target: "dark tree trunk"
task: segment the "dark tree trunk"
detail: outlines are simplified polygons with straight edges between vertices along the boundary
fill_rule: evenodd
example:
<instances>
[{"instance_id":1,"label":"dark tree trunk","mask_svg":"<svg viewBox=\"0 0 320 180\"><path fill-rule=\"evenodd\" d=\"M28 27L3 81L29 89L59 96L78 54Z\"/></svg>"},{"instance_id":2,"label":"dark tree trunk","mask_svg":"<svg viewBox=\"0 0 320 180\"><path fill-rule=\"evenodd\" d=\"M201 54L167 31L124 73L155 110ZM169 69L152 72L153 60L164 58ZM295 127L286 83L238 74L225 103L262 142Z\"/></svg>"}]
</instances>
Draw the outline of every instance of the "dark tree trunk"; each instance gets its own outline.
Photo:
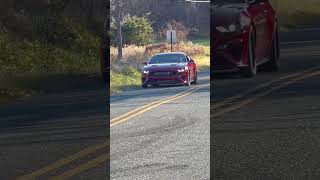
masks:
<instances>
[{"instance_id":1,"label":"dark tree trunk","mask_svg":"<svg viewBox=\"0 0 320 180\"><path fill-rule=\"evenodd\" d=\"M115 17L116 21L117 35L117 39L118 55L118 59L121 59L123 55L122 48L123 47L122 44L122 38L121 21L121 10L122 2L119 0L117 0L115 1L116 5L116 19Z\"/></svg>"}]
</instances>

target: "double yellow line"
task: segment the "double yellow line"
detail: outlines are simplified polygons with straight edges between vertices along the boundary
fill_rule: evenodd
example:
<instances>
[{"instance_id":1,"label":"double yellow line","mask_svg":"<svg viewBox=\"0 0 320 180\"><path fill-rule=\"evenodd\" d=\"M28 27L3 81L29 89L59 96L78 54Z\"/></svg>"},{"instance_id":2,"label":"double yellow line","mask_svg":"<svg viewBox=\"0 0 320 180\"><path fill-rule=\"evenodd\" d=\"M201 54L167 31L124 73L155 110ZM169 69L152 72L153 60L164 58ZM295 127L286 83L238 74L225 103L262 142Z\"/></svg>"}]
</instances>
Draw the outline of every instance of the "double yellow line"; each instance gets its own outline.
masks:
<instances>
[{"instance_id":1,"label":"double yellow line","mask_svg":"<svg viewBox=\"0 0 320 180\"><path fill-rule=\"evenodd\" d=\"M316 67L309 69L302 72L294 73L262 84L254 88L237 95L229 98L221 102L217 103L213 105L213 112L210 116L215 120L223 115L239 109L256 101L260 98L264 97L274 92L275 91L288 86L302 80L313 77L314 76L320 75L320 70L316 70L320 68ZM235 101L240 99L243 98L245 99L241 100L237 102ZM260 90L262 90L261 92L255 93L253 93ZM279 83L278 85L274 85L275 83ZM249 96L247 99L243 97Z\"/></svg>"},{"instance_id":2,"label":"double yellow line","mask_svg":"<svg viewBox=\"0 0 320 180\"><path fill-rule=\"evenodd\" d=\"M27 180L36 179L41 176L45 174L53 171L66 165L67 165L72 162L87 156L96 152L104 148L107 148L107 143L102 143L104 144L98 144L98 145L87 148L79 152L65 158L59 160L42 168L31 173L17 178L15 179L20 180ZM69 175L64 177L66 178L61 177L61 175L53 178L54 179L65 179L72 176L79 174L81 171L86 170L91 168L93 163L89 161L83 166L79 166L73 169L62 174L63 175ZM91 167L87 166L91 164ZM101 159L102 156L98 157ZM107 156L106 152L104 154Z\"/></svg>"},{"instance_id":3,"label":"double yellow line","mask_svg":"<svg viewBox=\"0 0 320 180\"><path fill-rule=\"evenodd\" d=\"M105 149L110 145L106 143L98 144L99 145L89 147L79 152L59 160L55 162L33 172L29 174L16 178L18 180L27 180L36 179L71 163L93 154L100 150ZM189 89L183 92L177 94L166 99L157 101L143 106L111 120L110 128L112 127L125 122L137 116L153 109L163 104L165 104L186 96L197 90L210 85L211 84L204 84ZM64 172L57 176L51 177L50 180L58 180L67 179L97 166L111 159L107 153L103 153L103 154L89 161L74 168Z\"/></svg>"},{"instance_id":4,"label":"double yellow line","mask_svg":"<svg viewBox=\"0 0 320 180\"><path fill-rule=\"evenodd\" d=\"M164 104L168 103L177 99L179 99L188 95L195 91L204 87L209 86L209 84L203 84L190 89L186 91L182 92L163 100L158 101L148 104L136 109L129 112L121 116L115 118L111 120L110 128L111 127L112 127L125 122L137 116L153 109L163 104Z\"/></svg>"}]
</instances>

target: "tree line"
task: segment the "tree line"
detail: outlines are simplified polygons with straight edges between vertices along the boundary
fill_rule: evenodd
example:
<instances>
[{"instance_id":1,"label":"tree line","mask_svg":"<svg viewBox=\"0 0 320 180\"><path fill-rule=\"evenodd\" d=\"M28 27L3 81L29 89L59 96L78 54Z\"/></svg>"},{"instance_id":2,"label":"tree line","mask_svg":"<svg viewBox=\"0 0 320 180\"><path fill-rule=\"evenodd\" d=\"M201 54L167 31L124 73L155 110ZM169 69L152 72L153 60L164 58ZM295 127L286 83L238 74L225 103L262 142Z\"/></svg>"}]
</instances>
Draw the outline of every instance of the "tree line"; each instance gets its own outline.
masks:
<instances>
[{"instance_id":1,"label":"tree line","mask_svg":"<svg viewBox=\"0 0 320 180\"><path fill-rule=\"evenodd\" d=\"M42 23L42 24L49 23L46 19L52 19L52 17L67 17L77 22L86 26L95 33L102 33L103 29L103 24L105 22L109 0L0 0L0 32L5 32L9 31L17 33L17 35L30 36L34 33L36 33L33 28Z\"/></svg>"},{"instance_id":2,"label":"tree line","mask_svg":"<svg viewBox=\"0 0 320 180\"><path fill-rule=\"evenodd\" d=\"M169 25L177 27L183 27L183 29L187 28L189 32L185 32L184 35L190 33L191 35L204 36L208 37L210 33L210 8L209 3L198 3L188 2L184 0L111 0L111 17L114 23L112 24L116 31L113 34L117 43L118 51L118 58L122 58L123 36L123 23L125 28L126 25L131 23L134 27L139 28L137 33L139 37L147 37L139 39L140 44L144 44L149 41L150 36L150 32L155 33L163 34L163 30ZM132 16L134 18L138 17L143 18L136 21L138 23L132 22L123 22L124 16L129 16L129 21ZM148 17L148 22L145 23L143 17ZM140 26L137 24L144 24L145 26ZM149 26L153 26L151 32ZM130 30L129 32L134 32L134 30Z\"/></svg>"},{"instance_id":3,"label":"tree line","mask_svg":"<svg viewBox=\"0 0 320 180\"><path fill-rule=\"evenodd\" d=\"M118 1L121 6L120 10L123 16L128 14L132 16L136 16L140 17L146 15L144 14L151 13L148 17L151 22L153 27L156 32L169 22L173 20L180 22L190 29L198 30L198 32L204 35L209 35L210 31L210 12L209 3L195 3L184 1L186 0L112 0L111 3L112 8L111 11L112 18L117 14L115 11L116 10L115 6L117 1Z\"/></svg>"}]
</instances>

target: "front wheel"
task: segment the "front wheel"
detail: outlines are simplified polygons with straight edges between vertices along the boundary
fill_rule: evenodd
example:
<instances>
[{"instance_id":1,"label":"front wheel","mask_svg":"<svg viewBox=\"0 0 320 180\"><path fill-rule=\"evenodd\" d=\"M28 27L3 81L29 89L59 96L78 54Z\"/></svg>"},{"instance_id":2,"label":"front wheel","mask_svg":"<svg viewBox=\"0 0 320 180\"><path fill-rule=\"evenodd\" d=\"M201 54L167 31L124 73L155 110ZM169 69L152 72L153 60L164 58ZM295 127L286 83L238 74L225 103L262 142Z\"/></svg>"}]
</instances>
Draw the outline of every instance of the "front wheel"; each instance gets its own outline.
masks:
<instances>
[{"instance_id":1,"label":"front wheel","mask_svg":"<svg viewBox=\"0 0 320 180\"><path fill-rule=\"evenodd\" d=\"M187 76L187 82L185 84L186 86L190 86L191 84L190 75L190 71Z\"/></svg>"},{"instance_id":2,"label":"front wheel","mask_svg":"<svg viewBox=\"0 0 320 180\"><path fill-rule=\"evenodd\" d=\"M195 74L194 81L193 80L192 84L197 84L197 71Z\"/></svg>"}]
</instances>

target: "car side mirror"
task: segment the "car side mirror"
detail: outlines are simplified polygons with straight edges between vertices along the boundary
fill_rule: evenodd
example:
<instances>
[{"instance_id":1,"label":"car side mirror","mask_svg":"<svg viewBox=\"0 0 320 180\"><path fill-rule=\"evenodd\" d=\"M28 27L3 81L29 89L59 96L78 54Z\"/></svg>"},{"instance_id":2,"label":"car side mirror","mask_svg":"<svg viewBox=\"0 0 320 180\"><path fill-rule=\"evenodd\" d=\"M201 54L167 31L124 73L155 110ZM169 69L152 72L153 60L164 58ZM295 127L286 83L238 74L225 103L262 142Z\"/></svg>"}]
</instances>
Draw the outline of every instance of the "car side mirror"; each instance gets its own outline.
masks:
<instances>
[{"instance_id":1,"label":"car side mirror","mask_svg":"<svg viewBox=\"0 0 320 180\"><path fill-rule=\"evenodd\" d=\"M148 65L148 62L143 62L143 65Z\"/></svg>"}]
</instances>

